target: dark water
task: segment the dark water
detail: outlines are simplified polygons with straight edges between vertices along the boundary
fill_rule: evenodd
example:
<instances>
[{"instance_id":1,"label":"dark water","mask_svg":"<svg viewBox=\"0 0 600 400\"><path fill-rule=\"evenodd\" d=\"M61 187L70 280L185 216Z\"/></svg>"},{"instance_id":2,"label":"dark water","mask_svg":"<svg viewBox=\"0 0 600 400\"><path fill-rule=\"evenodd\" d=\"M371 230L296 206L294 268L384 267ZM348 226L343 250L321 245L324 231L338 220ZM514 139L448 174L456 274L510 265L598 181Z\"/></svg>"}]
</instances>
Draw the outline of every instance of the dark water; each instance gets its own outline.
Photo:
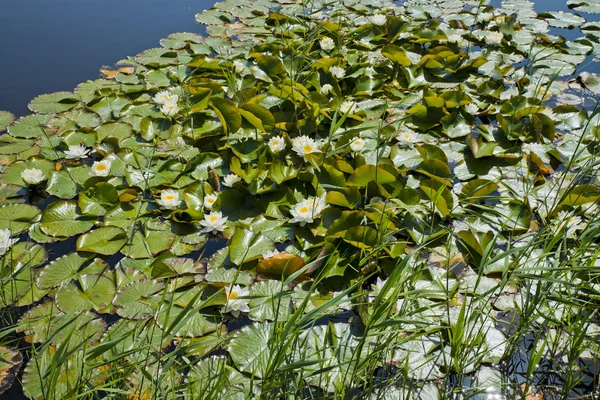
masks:
<instances>
[{"instance_id":1,"label":"dark water","mask_svg":"<svg viewBox=\"0 0 600 400\"><path fill-rule=\"evenodd\" d=\"M32 98L40 94L58 91L69 91L85 80L98 78L100 68L104 65L111 65L127 56L133 56L148 48L159 47L159 40L174 32L190 32L203 33L204 28L195 21L194 14L215 4L213 0L0 0L0 100L0 110L9 110L18 116L28 113L27 105Z\"/></svg>"}]
</instances>

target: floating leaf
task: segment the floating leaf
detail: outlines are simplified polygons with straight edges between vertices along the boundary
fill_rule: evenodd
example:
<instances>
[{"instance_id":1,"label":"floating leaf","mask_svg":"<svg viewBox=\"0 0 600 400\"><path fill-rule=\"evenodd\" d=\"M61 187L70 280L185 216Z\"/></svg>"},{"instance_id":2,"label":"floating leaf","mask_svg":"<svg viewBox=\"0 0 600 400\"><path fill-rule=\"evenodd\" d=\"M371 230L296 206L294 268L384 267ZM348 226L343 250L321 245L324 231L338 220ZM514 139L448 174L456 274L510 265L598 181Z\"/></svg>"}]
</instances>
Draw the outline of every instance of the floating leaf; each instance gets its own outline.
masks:
<instances>
[{"instance_id":1,"label":"floating leaf","mask_svg":"<svg viewBox=\"0 0 600 400\"><path fill-rule=\"evenodd\" d=\"M111 255L117 253L125 244L127 240L126 232L122 228L107 226L109 227L103 227L80 236L77 241L77 251L91 252L104 255Z\"/></svg>"},{"instance_id":2,"label":"floating leaf","mask_svg":"<svg viewBox=\"0 0 600 400\"><path fill-rule=\"evenodd\" d=\"M28 106L31 111L44 114L57 113L67 111L75 107L79 102L78 96L76 94L69 92L59 92L55 93L41 95L33 99Z\"/></svg>"},{"instance_id":3,"label":"floating leaf","mask_svg":"<svg viewBox=\"0 0 600 400\"><path fill-rule=\"evenodd\" d=\"M25 231L40 213L40 210L34 206L23 204L10 204L0 207L0 229L9 229L13 236Z\"/></svg>"},{"instance_id":4,"label":"floating leaf","mask_svg":"<svg viewBox=\"0 0 600 400\"><path fill-rule=\"evenodd\" d=\"M40 229L46 234L55 237L70 237L87 231L93 227L96 220L96 217L83 215L79 212L76 201L58 201L49 205L44 211L42 215Z\"/></svg>"},{"instance_id":5,"label":"floating leaf","mask_svg":"<svg viewBox=\"0 0 600 400\"><path fill-rule=\"evenodd\" d=\"M120 316L131 319L147 319L153 316L162 300L161 296L156 294L166 286L163 282L147 280L140 280L127 285L118 291L114 299L113 304L118 307L117 312Z\"/></svg>"},{"instance_id":6,"label":"floating leaf","mask_svg":"<svg viewBox=\"0 0 600 400\"><path fill-rule=\"evenodd\" d=\"M133 227L133 233L129 237L126 243L121 249L121 253L131 258L150 258L161 252L170 248L174 241L176 236L171 231L171 226L168 222L163 222L157 219L148 219L139 227Z\"/></svg>"},{"instance_id":7,"label":"floating leaf","mask_svg":"<svg viewBox=\"0 0 600 400\"><path fill-rule=\"evenodd\" d=\"M98 312L105 312L111 305L116 292L115 284L112 279L102 275L80 275L75 280L61 286L57 292L55 298L57 306L64 312L76 312L87 311L93 309Z\"/></svg>"},{"instance_id":8,"label":"floating leaf","mask_svg":"<svg viewBox=\"0 0 600 400\"><path fill-rule=\"evenodd\" d=\"M271 357L270 343L273 336L273 325L266 323L254 324L245 327L238 331L230 343L227 349L233 360L240 370L249 373L260 379L265 376Z\"/></svg>"},{"instance_id":9,"label":"floating leaf","mask_svg":"<svg viewBox=\"0 0 600 400\"><path fill-rule=\"evenodd\" d=\"M46 135L46 130L45 132L44 125L51 119L52 115L31 115L19 118L14 124L8 127L8 131L12 136L22 138L33 138Z\"/></svg>"},{"instance_id":10,"label":"floating leaf","mask_svg":"<svg viewBox=\"0 0 600 400\"><path fill-rule=\"evenodd\" d=\"M14 120L14 115L11 113L7 111L0 111L0 132L4 131Z\"/></svg>"},{"instance_id":11,"label":"floating leaf","mask_svg":"<svg viewBox=\"0 0 600 400\"><path fill-rule=\"evenodd\" d=\"M228 244L230 250L229 255L232 262L237 265L241 265L246 262L254 260L260 257L265 253L273 250L274 248L273 241L260 233L257 233L251 230L241 228L237 228L234 234L231 238Z\"/></svg>"}]
</instances>

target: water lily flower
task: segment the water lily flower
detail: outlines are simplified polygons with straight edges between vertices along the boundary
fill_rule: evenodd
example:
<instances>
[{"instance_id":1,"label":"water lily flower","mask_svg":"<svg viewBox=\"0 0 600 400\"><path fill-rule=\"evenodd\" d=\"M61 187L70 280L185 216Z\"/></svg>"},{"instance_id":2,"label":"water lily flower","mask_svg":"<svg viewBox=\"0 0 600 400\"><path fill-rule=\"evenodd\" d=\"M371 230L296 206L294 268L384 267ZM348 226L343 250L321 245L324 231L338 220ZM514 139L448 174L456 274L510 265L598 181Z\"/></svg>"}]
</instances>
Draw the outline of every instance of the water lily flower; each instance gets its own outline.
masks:
<instances>
[{"instance_id":1,"label":"water lily flower","mask_svg":"<svg viewBox=\"0 0 600 400\"><path fill-rule=\"evenodd\" d=\"M298 222L303 226L307 223L311 223L319 216L323 209L327 207L327 204L324 196L322 197L311 197L296 204L290 211L293 217L289 222L294 223Z\"/></svg>"},{"instance_id":2,"label":"water lily flower","mask_svg":"<svg viewBox=\"0 0 600 400\"><path fill-rule=\"evenodd\" d=\"M333 89L332 85L328 84L326 84L321 87L321 91L320 92L325 95L329 94Z\"/></svg>"},{"instance_id":3,"label":"water lily flower","mask_svg":"<svg viewBox=\"0 0 600 400\"><path fill-rule=\"evenodd\" d=\"M403 130L397 137L398 141L404 144L411 146L412 144L420 142L418 135L418 134L412 131L408 130Z\"/></svg>"},{"instance_id":4,"label":"water lily flower","mask_svg":"<svg viewBox=\"0 0 600 400\"><path fill-rule=\"evenodd\" d=\"M203 204L205 208L211 210L214 204L217 200L218 199L218 195L213 193L214 194L207 194L204 198Z\"/></svg>"},{"instance_id":5,"label":"water lily flower","mask_svg":"<svg viewBox=\"0 0 600 400\"><path fill-rule=\"evenodd\" d=\"M471 115L474 115L479 113L479 108L476 104L470 103L465 106L465 111Z\"/></svg>"},{"instance_id":6,"label":"water lily flower","mask_svg":"<svg viewBox=\"0 0 600 400\"><path fill-rule=\"evenodd\" d=\"M66 158L69 159L79 159L88 157L88 154L90 150L88 149L83 145L71 145L65 153Z\"/></svg>"},{"instance_id":7,"label":"water lily flower","mask_svg":"<svg viewBox=\"0 0 600 400\"><path fill-rule=\"evenodd\" d=\"M284 138L281 136L274 136L276 137L272 137L268 142L268 145L272 153L278 153L283 150L284 150L286 146Z\"/></svg>"},{"instance_id":8,"label":"water lily flower","mask_svg":"<svg viewBox=\"0 0 600 400\"><path fill-rule=\"evenodd\" d=\"M22 171L21 176L24 182L28 184L37 184L41 182L45 179L43 173L40 169L32 168L30 169L26 169Z\"/></svg>"},{"instance_id":9,"label":"water lily flower","mask_svg":"<svg viewBox=\"0 0 600 400\"><path fill-rule=\"evenodd\" d=\"M246 66L241 60L235 60L233 63L233 68L235 73L237 74L241 74L244 70Z\"/></svg>"},{"instance_id":10,"label":"water lily flower","mask_svg":"<svg viewBox=\"0 0 600 400\"><path fill-rule=\"evenodd\" d=\"M304 202L300 202L293 207L290 211L293 217L290 221L292 223L299 222L303 227L307 223L313 223L313 213L310 206Z\"/></svg>"},{"instance_id":11,"label":"water lily flower","mask_svg":"<svg viewBox=\"0 0 600 400\"><path fill-rule=\"evenodd\" d=\"M106 159L101 161L97 161L93 163L92 168L91 174L94 176L105 177L109 175L111 167L111 161Z\"/></svg>"},{"instance_id":12,"label":"water lily flower","mask_svg":"<svg viewBox=\"0 0 600 400\"><path fill-rule=\"evenodd\" d=\"M157 203L161 206L167 209L174 209L178 207L180 203L179 194L175 191L171 189L166 189L161 192L161 198L157 199Z\"/></svg>"},{"instance_id":13,"label":"water lily flower","mask_svg":"<svg viewBox=\"0 0 600 400\"><path fill-rule=\"evenodd\" d=\"M303 157L305 161L307 160L305 156L308 154L320 152L316 142L311 138L307 136L303 135L292 140L293 146L292 148L298 155Z\"/></svg>"},{"instance_id":14,"label":"water lily flower","mask_svg":"<svg viewBox=\"0 0 600 400\"><path fill-rule=\"evenodd\" d=\"M356 105L356 103L351 101L346 101L342 103L340 107L340 112L344 113L345 114L351 111Z\"/></svg>"},{"instance_id":15,"label":"water lily flower","mask_svg":"<svg viewBox=\"0 0 600 400\"><path fill-rule=\"evenodd\" d=\"M386 23L387 19L386 15L380 14L376 14L371 17L371 22L373 25L380 26L384 25Z\"/></svg>"},{"instance_id":16,"label":"water lily flower","mask_svg":"<svg viewBox=\"0 0 600 400\"><path fill-rule=\"evenodd\" d=\"M356 137L351 140L350 145L350 149L354 152L360 152L365 148L366 142L365 140L358 137Z\"/></svg>"},{"instance_id":17,"label":"water lily flower","mask_svg":"<svg viewBox=\"0 0 600 400\"><path fill-rule=\"evenodd\" d=\"M203 229L201 232L205 233L220 232L224 230L226 226L226 223L228 218L223 216L221 212L212 212L204 216L205 220L200 222L201 225L205 227Z\"/></svg>"},{"instance_id":18,"label":"water lily flower","mask_svg":"<svg viewBox=\"0 0 600 400\"><path fill-rule=\"evenodd\" d=\"M268 259L273 257L281 253L276 249L272 251L268 251L262 254L264 259Z\"/></svg>"},{"instance_id":19,"label":"water lily flower","mask_svg":"<svg viewBox=\"0 0 600 400\"><path fill-rule=\"evenodd\" d=\"M228 174L228 175L224 177L224 186L231 187L236 183L241 181L241 179L238 175L234 174Z\"/></svg>"},{"instance_id":20,"label":"water lily flower","mask_svg":"<svg viewBox=\"0 0 600 400\"><path fill-rule=\"evenodd\" d=\"M333 39L329 37L324 37L324 38L320 40L320 46L324 51L329 52L335 48L335 43Z\"/></svg>"},{"instance_id":21,"label":"water lily flower","mask_svg":"<svg viewBox=\"0 0 600 400\"><path fill-rule=\"evenodd\" d=\"M241 312L250 312L249 303L249 299L244 299L239 297L246 297L250 295L249 290L238 285L234 285L225 287L227 301L225 305L222 309L222 313L231 312L233 316L237 318Z\"/></svg>"},{"instance_id":22,"label":"water lily flower","mask_svg":"<svg viewBox=\"0 0 600 400\"><path fill-rule=\"evenodd\" d=\"M557 220L557 234L564 230L566 236L570 238L574 237L576 231L585 228L586 225L582 222L582 218L578 216L570 215L567 211L562 211L558 213Z\"/></svg>"},{"instance_id":23,"label":"water lily flower","mask_svg":"<svg viewBox=\"0 0 600 400\"><path fill-rule=\"evenodd\" d=\"M19 240L17 239L11 239L11 231L8 229L0 229L0 255L1 255L5 254L8 249L10 249L11 246Z\"/></svg>"},{"instance_id":24,"label":"water lily flower","mask_svg":"<svg viewBox=\"0 0 600 400\"><path fill-rule=\"evenodd\" d=\"M329 68L329 70L333 77L339 80L343 78L345 74L346 70L345 69L338 66L333 66Z\"/></svg>"},{"instance_id":25,"label":"water lily flower","mask_svg":"<svg viewBox=\"0 0 600 400\"><path fill-rule=\"evenodd\" d=\"M156 104L160 104L160 105L168 103L177 103L179 99L179 96L170 92L171 91L164 90L159 92L154 96L153 100Z\"/></svg>"},{"instance_id":26,"label":"water lily flower","mask_svg":"<svg viewBox=\"0 0 600 400\"><path fill-rule=\"evenodd\" d=\"M489 32L485 37L486 44L487 43L493 45L500 45L502 41L504 35L500 32Z\"/></svg>"},{"instance_id":27,"label":"water lily flower","mask_svg":"<svg viewBox=\"0 0 600 400\"><path fill-rule=\"evenodd\" d=\"M171 116L175 115L179 112L179 108L176 102L172 102L170 101L165 103L161 106L160 111L167 116Z\"/></svg>"}]
</instances>

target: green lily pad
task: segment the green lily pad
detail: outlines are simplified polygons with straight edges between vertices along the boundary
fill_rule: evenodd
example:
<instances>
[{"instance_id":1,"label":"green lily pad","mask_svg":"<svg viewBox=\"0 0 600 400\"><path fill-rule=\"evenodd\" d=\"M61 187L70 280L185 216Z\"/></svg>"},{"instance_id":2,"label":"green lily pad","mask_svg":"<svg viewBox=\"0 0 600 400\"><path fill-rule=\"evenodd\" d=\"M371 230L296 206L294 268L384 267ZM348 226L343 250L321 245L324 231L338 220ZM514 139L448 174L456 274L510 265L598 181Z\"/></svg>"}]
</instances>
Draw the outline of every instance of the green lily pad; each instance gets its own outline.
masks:
<instances>
[{"instance_id":1,"label":"green lily pad","mask_svg":"<svg viewBox=\"0 0 600 400\"><path fill-rule=\"evenodd\" d=\"M118 291L114 299L113 303L117 308L117 313L124 318L133 319L147 319L153 316L162 301L162 297L156 293L160 291L166 286L163 282L147 280L140 280L128 284Z\"/></svg>"},{"instance_id":2,"label":"green lily pad","mask_svg":"<svg viewBox=\"0 0 600 400\"><path fill-rule=\"evenodd\" d=\"M40 210L35 206L24 204L10 204L0 207L0 229L9 229L12 235L17 235L27 229L40 213Z\"/></svg>"},{"instance_id":3,"label":"green lily pad","mask_svg":"<svg viewBox=\"0 0 600 400\"><path fill-rule=\"evenodd\" d=\"M100 313L105 312L112 306L112 301L116 292L115 284L113 280L103 275L79 275L76 279L61 286L55 296L55 300L58 307L64 312L75 312L88 311L92 309Z\"/></svg>"},{"instance_id":4,"label":"green lily pad","mask_svg":"<svg viewBox=\"0 0 600 400\"><path fill-rule=\"evenodd\" d=\"M76 201L58 201L49 205L44 211L42 215L40 227L45 234L55 237L70 237L87 231L93 227L96 220L96 217L85 216L79 212Z\"/></svg>"},{"instance_id":5,"label":"green lily pad","mask_svg":"<svg viewBox=\"0 0 600 400\"><path fill-rule=\"evenodd\" d=\"M11 113L7 111L0 111L0 132L4 131L14 120L14 115Z\"/></svg>"},{"instance_id":6,"label":"green lily pad","mask_svg":"<svg viewBox=\"0 0 600 400\"><path fill-rule=\"evenodd\" d=\"M43 114L59 113L70 110L79 104L79 99L76 94L69 92L59 92L55 93L41 95L33 99L28 106L31 111Z\"/></svg>"},{"instance_id":7,"label":"green lily pad","mask_svg":"<svg viewBox=\"0 0 600 400\"><path fill-rule=\"evenodd\" d=\"M122 228L107 226L109 227L103 227L80 236L77 241L77 251L91 252L104 255L111 255L117 253L125 244L128 239L125 230L121 229Z\"/></svg>"}]
</instances>

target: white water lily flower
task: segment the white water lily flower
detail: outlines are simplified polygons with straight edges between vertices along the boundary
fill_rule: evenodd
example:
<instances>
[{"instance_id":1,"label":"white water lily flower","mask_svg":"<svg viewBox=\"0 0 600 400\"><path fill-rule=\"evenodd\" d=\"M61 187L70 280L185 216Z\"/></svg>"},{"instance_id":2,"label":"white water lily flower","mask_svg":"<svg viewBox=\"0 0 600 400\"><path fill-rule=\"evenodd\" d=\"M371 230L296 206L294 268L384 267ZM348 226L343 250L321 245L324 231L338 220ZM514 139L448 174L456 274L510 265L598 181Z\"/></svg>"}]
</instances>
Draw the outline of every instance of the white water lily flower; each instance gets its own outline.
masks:
<instances>
[{"instance_id":1,"label":"white water lily flower","mask_svg":"<svg viewBox=\"0 0 600 400\"><path fill-rule=\"evenodd\" d=\"M24 182L28 184L37 184L41 182L45 179L43 173L40 169L32 168L30 169L26 169L22 171L21 176Z\"/></svg>"},{"instance_id":2,"label":"white water lily flower","mask_svg":"<svg viewBox=\"0 0 600 400\"><path fill-rule=\"evenodd\" d=\"M355 108L356 104L355 102L350 101L346 101L342 103L340 107L340 112L344 114L345 114L349 112Z\"/></svg>"},{"instance_id":3,"label":"white water lily flower","mask_svg":"<svg viewBox=\"0 0 600 400\"><path fill-rule=\"evenodd\" d=\"M476 104L470 103L465 106L465 110L468 114L473 115L478 114L479 112L479 108Z\"/></svg>"},{"instance_id":4,"label":"white water lily flower","mask_svg":"<svg viewBox=\"0 0 600 400\"><path fill-rule=\"evenodd\" d=\"M300 202L293 207L290 211L293 217L290 221L292 223L299 222L303 227L307 223L313 223L313 213L310 206L304 202Z\"/></svg>"},{"instance_id":5,"label":"white water lily flower","mask_svg":"<svg viewBox=\"0 0 600 400\"><path fill-rule=\"evenodd\" d=\"M351 140L350 145L350 149L354 152L360 152L364 149L366 145L366 141L365 140L358 137L356 137Z\"/></svg>"},{"instance_id":6,"label":"white water lily flower","mask_svg":"<svg viewBox=\"0 0 600 400\"><path fill-rule=\"evenodd\" d=\"M160 104L160 105L168 103L177 103L179 98L179 96L170 92L171 91L164 90L159 92L154 96L153 100L156 104Z\"/></svg>"},{"instance_id":7,"label":"white water lily flower","mask_svg":"<svg viewBox=\"0 0 600 400\"><path fill-rule=\"evenodd\" d=\"M226 226L227 217L223 217L221 212L212 212L204 216L205 220L199 223L204 227L201 232L204 233L219 232L224 230Z\"/></svg>"},{"instance_id":8,"label":"white water lily flower","mask_svg":"<svg viewBox=\"0 0 600 400\"><path fill-rule=\"evenodd\" d=\"M111 161L106 159L101 161L97 161L93 163L92 168L91 174L94 176L106 177L110 173L111 165Z\"/></svg>"},{"instance_id":9,"label":"white water lily flower","mask_svg":"<svg viewBox=\"0 0 600 400\"><path fill-rule=\"evenodd\" d=\"M485 37L485 39L486 43L494 45L500 45L504 36L501 32L489 32Z\"/></svg>"},{"instance_id":10,"label":"white water lily flower","mask_svg":"<svg viewBox=\"0 0 600 400\"><path fill-rule=\"evenodd\" d=\"M558 213L557 220L557 233L564 231L567 237L574 237L576 231L585 228L586 225L582 222L582 218L578 216L570 215L566 211L562 211Z\"/></svg>"},{"instance_id":11,"label":"white water lily flower","mask_svg":"<svg viewBox=\"0 0 600 400\"><path fill-rule=\"evenodd\" d=\"M71 145L65 153L66 158L69 159L79 159L88 157L88 154L90 150L88 149L83 145Z\"/></svg>"},{"instance_id":12,"label":"white water lily flower","mask_svg":"<svg viewBox=\"0 0 600 400\"><path fill-rule=\"evenodd\" d=\"M276 249L272 251L268 251L262 254L264 259L268 259L273 257L281 253Z\"/></svg>"},{"instance_id":13,"label":"white water lily flower","mask_svg":"<svg viewBox=\"0 0 600 400\"><path fill-rule=\"evenodd\" d=\"M212 209L212 208L214 204L217 200L218 199L218 195L213 193L214 194L207 194L204 198L203 204L205 208L210 209L208 210Z\"/></svg>"},{"instance_id":14,"label":"white water lily flower","mask_svg":"<svg viewBox=\"0 0 600 400\"><path fill-rule=\"evenodd\" d=\"M179 194L175 191L171 189L166 189L161 192L161 198L157 199L157 203L163 207L167 209L174 209L178 207L180 203Z\"/></svg>"},{"instance_id":15,"label":"white water lily flower","mask_svg":"<svg viewBox=\"0 0 600 400\"><path fill-rule=\"evenodd\" d=\"M341 79L344 77L346 70L343 68L337 66L333 66L329 68L329 70L333 77L337 79Z\"/></svg>"},{"instance_id":16,"label":"white water lily flower","mask_svg":"<svg viewBox=\"0 0 600 400\"><path fill-rule=\"evenodd\" d=\"M412 145L412 144L420 142L420 140L418 134L412 131L407 130L403 130L397 137L398 141L404 144L407 144Z\"/></svg>"},{"instance_id":17,"label":"white water lily flower","mask_svg":"<svg viewBox=\"0 0 600 400\"><path fill-rule=\"evenodd\" d=\"M236 183L241 181L241 179L238 175L234 174L229 174L224 177L224 186L231 187Z\"/></svg>"},{"instance_id":18,"label":"white water lily flower","mask_svg":"<svg viewBox=\"0 0 600 400\"><path fill-rule=\"evenodd\" d=\"M310 196L305 200L306 204L310 207L313 214L313 216L317 216L328 206L326 200L325 194L324 194L320 197Z\"/></svg>"},{"instance_id":19,"label":"white water lily flower","mask_svg":"<svg viewBox=\"0 0 600 400\"><path fill-rule=\"evenodd\" d=\"M1 255L5 254L12 245L18 241L18 239L12 239L11 236L11 231L8 229L0 229L0 255Z\"/></svg>"},{"instance_id":20,"label":"white water lily flower","mask_svg":"<svg viewBox=\"0 0 600 400\"><path fill-rule=\"evenodd\" d=\"M233 68L235 73L237 74L241 74L244 70L246 66L243 62L239 60L235 60L233 63Z\"/></svg>"},{"instance_id":21,"label":"white water lily flower","mask_svg":"<svg viewBox=\"0 0 600 400\"><path fill-rule=\"evenodd\" d=\"M171 116L175 115L179 112L179 108L176 102L172 102L170 101L165 103L160 107L160 111L167 116Z\"/></svg>"},{"instance_id":22,"label":"white water lily flower","mask_svg":"<svg viewBox=\"0 0 600 400\"><path fill-rule=\"evenodd\" d=\"M225 287L225 290L227 301L225 305L222 309L223 313L230 312L237 318L241 312L250 312L249 303L249 299L239 298L242 297L246 297L250 295L248 288L243 288L239 285L234 285Z\"/></svg>"},{"instance_id":23,"label":"white water lily flower","mask_svg":"<svg viewBox=\"0 0 600 400\"><path fill-rule=\"evenodd\" d=\"M312 196L296 204L290 211L293 217L289 222L293 223L299 222L303 226L307 223L311 223L319 216L323 209L327 207L325 197L312 197Z\"/></svg>"},{"instance_id":24,"label":"white water lily flower","mask_svg":"<svg viewBox=\"0 0 600 400\"><path fill-rule=\"evenodd\" d=\"M332 85L328 84L326 84L322 86L320 92L325 95L329 94L333 89Z\"/></svg>"},{"instance_id":25,"label":"white water lily flower","mask_svg":"<svg viewBox=\"0 0 600 400\"><path fill-rule=\"evenodd\" d=\"M329 52L335 48L335 43L333 39L329 37L325 37L320 40L320 46L324 51Z\"/></svg>"},{"instance_id":26,"label":"white water lily flower","mask_svg":"<svg viewBox=\"0 0 600 400\"><path fill-rule=\"evenodd\" d=\"M268 145L272 153L278 153L283 150L284 150L286 146L284 138L281 136L274 136L276 137L272 137L268 142Z\"/></svg>"},{"instance_id":27,"label":"white water lily flower","mask_svg":"<svg viewBox=\"0 0 600 400\"><path fill-rule=\"evenodd\" d=\"M371 17L371 22L373 25L380 26L384 25L386 23L387 19L386 15L380 14L376 14Z\"/></svg>"},{"instance_id":28,"label":"white water lily flower","mask_svg":"<svg viewBox=\"0 0 600 400\"><path fill-rule=\"evenodd\" d=\"M305 156L308 154L320 152L317 143L311 138L307 136L303 135L292 140L293 146L292 148L298 155L303 157L305 161L307 160Z\"/></svg>"}]
</instances>

